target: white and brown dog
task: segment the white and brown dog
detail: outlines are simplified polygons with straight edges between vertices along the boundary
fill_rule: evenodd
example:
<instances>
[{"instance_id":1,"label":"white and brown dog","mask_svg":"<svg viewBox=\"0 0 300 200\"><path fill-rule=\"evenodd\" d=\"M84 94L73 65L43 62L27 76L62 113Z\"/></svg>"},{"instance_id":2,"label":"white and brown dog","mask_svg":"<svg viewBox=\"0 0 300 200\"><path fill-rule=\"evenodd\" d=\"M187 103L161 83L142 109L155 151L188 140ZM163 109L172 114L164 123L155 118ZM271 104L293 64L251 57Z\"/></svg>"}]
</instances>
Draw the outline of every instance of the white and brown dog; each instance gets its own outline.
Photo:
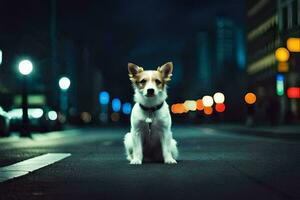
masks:
<instances>
[{"instance_id":1,"label":"white and brown dog","mask_svg":"<svg viewBox=\"0 0 300 200\"><path fill-rule=\"evenodd\" d=\"M163 161L168 164L175 164L178 155L177 144L172 135L171 128L171 118L168 104L166 103L167 93L166 88L168 83L171 79L173 68L172 62L168 62L154 70L146 70L132 63L128 63L129 76L134 89L134 98L135 104L132 110L131 117L131 131L125 135L124 141L127 157L131 164L142 164L143 161L148 160Z\"/></svg>"}]
</instances>

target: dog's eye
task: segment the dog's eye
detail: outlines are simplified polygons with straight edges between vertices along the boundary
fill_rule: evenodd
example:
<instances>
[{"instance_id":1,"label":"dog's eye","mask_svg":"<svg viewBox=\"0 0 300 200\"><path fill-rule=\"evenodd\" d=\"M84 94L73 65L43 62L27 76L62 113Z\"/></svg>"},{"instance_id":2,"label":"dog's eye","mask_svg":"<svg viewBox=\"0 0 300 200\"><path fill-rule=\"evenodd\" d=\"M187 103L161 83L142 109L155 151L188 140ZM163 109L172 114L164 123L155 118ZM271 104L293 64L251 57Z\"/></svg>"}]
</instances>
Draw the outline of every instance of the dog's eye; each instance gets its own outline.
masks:
<instances>
[{"instance_id":1,"label":"dog's eye","mask_svg":"<svg viewBox=\"0 0 300 200\"><path fill-rule=\"evenodd\" d=\"M146 82L146 80L144 79L141 80L137 83L141 84L145 84Z\"/></svg>"},{"instance_id":2,"label":"dog's eye","mask_svg":"<svg viewBox=\"0 0 300 200\"><path fill-rule=\"evenodd\" d=\"M162 82L158 79L155 80L155 81L157 85L161 84Z\"/></svg>"}]
</instances>

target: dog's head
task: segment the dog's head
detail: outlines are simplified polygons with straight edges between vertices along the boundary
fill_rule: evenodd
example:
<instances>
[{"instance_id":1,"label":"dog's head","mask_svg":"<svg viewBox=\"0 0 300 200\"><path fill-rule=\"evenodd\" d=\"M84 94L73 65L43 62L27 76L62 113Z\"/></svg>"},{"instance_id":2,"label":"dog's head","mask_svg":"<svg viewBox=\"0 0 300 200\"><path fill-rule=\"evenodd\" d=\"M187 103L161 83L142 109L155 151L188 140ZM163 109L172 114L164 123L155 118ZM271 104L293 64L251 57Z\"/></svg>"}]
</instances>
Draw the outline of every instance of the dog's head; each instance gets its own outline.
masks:
<instances>
[{"instance_id":1,"label":"dog's head","mask_svg":"<svg viewBox=\"0 0 300 200\"><path fill-rule=\"evenodd\" d=\"M128 63L129 78L133 84L134 87L140 94L142 96L145 98L150 98L148 99L154 98L158 96L165 91L167 83L171 80L172 73L173 69L173 65L172 62L167 62L167 63L157 68L157 70L145 70L137 65L132 63Z\"/></svg>"}]
</instances>

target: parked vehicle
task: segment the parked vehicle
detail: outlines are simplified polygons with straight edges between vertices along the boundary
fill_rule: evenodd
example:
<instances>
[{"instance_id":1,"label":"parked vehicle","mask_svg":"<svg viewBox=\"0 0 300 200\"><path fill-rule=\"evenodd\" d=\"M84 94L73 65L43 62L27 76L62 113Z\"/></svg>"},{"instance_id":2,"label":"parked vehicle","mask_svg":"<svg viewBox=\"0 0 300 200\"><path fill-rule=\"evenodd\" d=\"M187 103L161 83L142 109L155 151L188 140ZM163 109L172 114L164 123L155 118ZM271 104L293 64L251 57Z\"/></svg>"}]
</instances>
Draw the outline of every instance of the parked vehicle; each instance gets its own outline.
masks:
<instances>
[{"instance_id":1,"label":"parked vehicle","mask_svg":"<svg viewBox=\"0 0 300 200\"><path fill-rule=\"evenodd\" d=\"M48 107L46 106L42 106L44 107L29 107L28 110L28 114L29 122L28 127L30 131L38 131L45 132L55 130L57 130L61 128L61 124L59 120L58 119L58 115L56 111L52 110ZM22 117L23 115L22 108L15 108L8 112L8 114L11 118L10 129L13 131L20 131L22 127Z\"/></svg>"},{"instance_id":2,"label":"parked vehicle","mask_svg":"<svg viewBox=\"0 0 300 200\"><path fill-rule=\"evenodd\" d=\"M0 108L0 136L8 136L9 134L9 130L10 118L7 112L5 112L2 108L1 106Z\"/></svg>"}]
</instances>

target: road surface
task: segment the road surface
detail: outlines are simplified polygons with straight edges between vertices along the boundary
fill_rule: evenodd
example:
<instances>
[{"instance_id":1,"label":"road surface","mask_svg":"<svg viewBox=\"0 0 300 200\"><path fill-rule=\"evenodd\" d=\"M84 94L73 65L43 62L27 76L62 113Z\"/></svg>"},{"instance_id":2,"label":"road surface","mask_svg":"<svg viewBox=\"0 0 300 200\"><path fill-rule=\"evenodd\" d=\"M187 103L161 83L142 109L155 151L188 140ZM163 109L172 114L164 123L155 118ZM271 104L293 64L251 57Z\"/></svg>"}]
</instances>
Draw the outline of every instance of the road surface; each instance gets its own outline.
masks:
<instances>
[{"instance_id":1,"label":"road surface","mask_svg":"<svg viewBox=\"0 0 300 200\"><path fill-rule=\"evenodd\" d=\"M160 163L148 163L138 166L129 165L125 158L122 139L127 129L118 127L114 128L88 128L34 135L33 139L21 138L8 138L0 139L0 199L20 199L24 200L31 199L45 200L78 199L178 199L252 199L300 199L300 140L284 140L237 134L230 134L230 130L226 132L212 128L204 128L193 126L173 127L174 136L179 143L180 158L177 165L168 165Z\"/></svg>"}]
</instances>

